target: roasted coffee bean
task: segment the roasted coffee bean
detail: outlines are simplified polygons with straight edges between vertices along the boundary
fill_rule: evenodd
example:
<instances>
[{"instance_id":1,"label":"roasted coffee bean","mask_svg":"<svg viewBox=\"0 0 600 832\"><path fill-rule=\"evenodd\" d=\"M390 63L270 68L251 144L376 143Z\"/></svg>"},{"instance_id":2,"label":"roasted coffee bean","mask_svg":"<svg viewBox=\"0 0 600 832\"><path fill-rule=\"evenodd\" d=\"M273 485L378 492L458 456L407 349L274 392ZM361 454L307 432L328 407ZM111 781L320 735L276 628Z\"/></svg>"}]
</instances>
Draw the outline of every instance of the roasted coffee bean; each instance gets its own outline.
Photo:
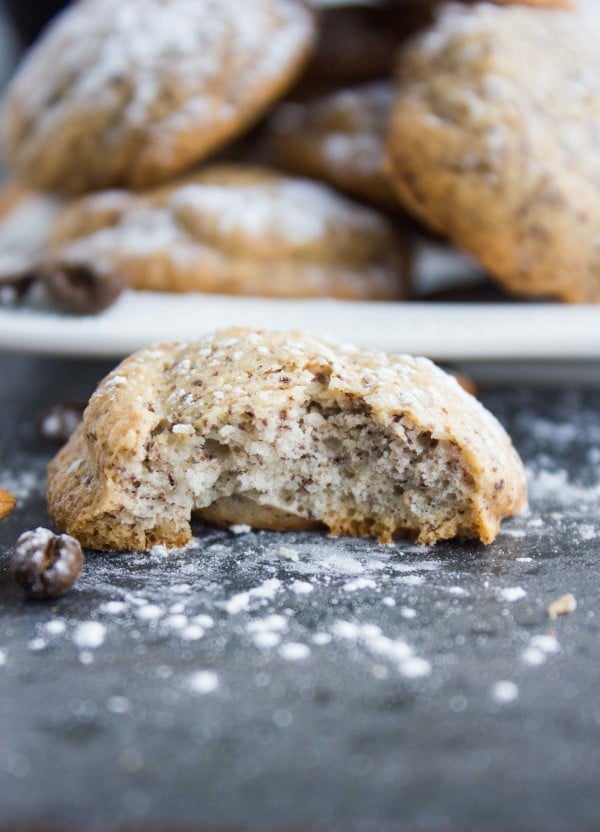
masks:
<instances>
[{"instance_id":1,"label":"roasted coffee bean","mask_svg":"<svg viewBox=\"0 0 600 832\"><path fill-rule=\"evenodd\" d=\"M20 535L13 552L12 565L13 578L30 597L39 599L56 597L65 593L73 586L81 571L83 564L83 554L79 541L68 535L56 535L46 528L38 528Z\"/></svg>"},{"instance_id":2,"label":"roasted coffee bean","mask_svg":"<svg viewBox=\"0 0 600 832\"><path fill-rule=\"evenodd\" d=\"M43 266L42 277L50 295L57 303L69 311L81 314L92 314L99 313L113 304L121 294L125 287L124 281L108 271L90 264L54 261Z\"/></svg>"},{"instance_id":3,"label":"roasted coffee bean","mask_svg":"<svg viewBox=\"0 0 600 832\"><path fill-rule=\"evenodd\" d=\"M67 441L74 432L82 420L84 410L87 404L85 401L72 401L57 404L51 407L42 414L39 421L39 426L40 432L43 438L62 445Z\"/></svg>"},{"instance_id":4,"label":"roasted coffee bean","mask_svg":"<svg viewBox=\"0 0 600 832\"><path fill-rule=\"evenodd\" d=\"M12 494L4 490L0 489L0 520L2 520L10 514L16 508L16 499Z\"/></svg>"},{"instance_id":5,"label":"roasted coffee bean","mask_svg":"<svg viewBox=\"0 0 600 832\"><path fill-rule=\"evenodd\" d=\"M37 264L32 261L16 261L12 263L5 263L0 266L0 305L12 305L22 300L32 286L39 278L39 272L37 268Z\"/></svg>"}]
</instances>

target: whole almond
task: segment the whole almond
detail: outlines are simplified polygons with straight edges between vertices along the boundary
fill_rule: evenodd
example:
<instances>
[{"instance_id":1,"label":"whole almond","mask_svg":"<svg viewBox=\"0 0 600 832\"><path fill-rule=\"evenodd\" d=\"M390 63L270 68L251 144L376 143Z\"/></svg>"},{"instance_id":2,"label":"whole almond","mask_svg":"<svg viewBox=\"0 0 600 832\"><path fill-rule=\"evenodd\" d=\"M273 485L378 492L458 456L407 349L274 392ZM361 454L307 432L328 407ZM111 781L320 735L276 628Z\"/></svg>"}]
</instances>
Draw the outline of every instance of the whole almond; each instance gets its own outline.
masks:
<instances>
[{"instance_id":1,"label":"whole almond","mask_svg":"<svg viewBox=\"0 0 600 832\"><path fill-rule=\"evenodd\" d=\"M8 492L4 490L0 489L0 520L2 520L6 517L15 509L16 505L16 500L14 496Z\"/></svg>"}]
</instances>

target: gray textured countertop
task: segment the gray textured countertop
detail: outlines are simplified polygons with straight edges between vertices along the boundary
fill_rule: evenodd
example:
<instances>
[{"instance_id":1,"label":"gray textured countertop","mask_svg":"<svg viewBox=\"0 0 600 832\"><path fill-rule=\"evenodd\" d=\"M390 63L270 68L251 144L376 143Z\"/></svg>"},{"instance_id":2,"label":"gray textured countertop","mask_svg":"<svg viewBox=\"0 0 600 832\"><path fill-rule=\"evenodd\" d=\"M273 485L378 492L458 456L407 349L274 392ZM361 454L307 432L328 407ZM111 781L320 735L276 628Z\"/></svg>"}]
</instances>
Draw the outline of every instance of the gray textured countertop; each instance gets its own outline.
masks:
<instances>
[{"instance_id":1,"label":"gray textured countertop","mask_svg":"<svg viewBox=\"0 0 600 832\"><path fill-rule=\"evenodd\" d=\"M36 436L36 418L45 405L87 393L106 367L0 356L0 485L20 496L20 509L0 525L0 827L13 830L19 822L40 829L105 830L127 824L136 829L374 830L588 830L600 827L600 653L598 591L600 572L600 393L495 388L483 397L511 431L530 469L531 511L507 523L495 545L445 544L429 550L399 542L391 547L318 535L236 534L198 529L194 546L181 553L89 557L82 580L70 595L53 603L25 602L8 574L8 548L23 529L48 522L43 497L44 465L55 449ZM579 608L569 616L549 622L545 605L564 592L574 592Z\"/></svg>"}]
</instances>

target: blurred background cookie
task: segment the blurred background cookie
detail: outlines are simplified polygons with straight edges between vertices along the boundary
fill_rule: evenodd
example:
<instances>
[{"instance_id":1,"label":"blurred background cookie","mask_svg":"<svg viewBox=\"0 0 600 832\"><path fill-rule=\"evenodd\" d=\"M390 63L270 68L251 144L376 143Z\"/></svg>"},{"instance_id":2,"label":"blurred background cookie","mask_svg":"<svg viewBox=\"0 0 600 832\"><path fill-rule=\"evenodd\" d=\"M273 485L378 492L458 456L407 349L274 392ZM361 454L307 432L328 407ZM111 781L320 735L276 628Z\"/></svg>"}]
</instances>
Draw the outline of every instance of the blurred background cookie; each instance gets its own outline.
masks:
<instances>
[{"instance_id":1,"label":"blurred background cookie","mask_svg":"<svg viewBox=\"0 0 600 832\"><path fill-rule=\"evenodd\" d=\"M401 55L397 103L390 131L391 168L398 193L406 208L475 257L510 291L532 296L550 296L572 302L600 301L600 165L597 146L600 138L600 98L598 45L600 34L600 17L596 11L578 13L481 4L475 7L450 6L435 24Z\"/></svg>"},{"instance_id":2,"label":"blurred background cookie","mask_svg":"<svg viewBox=\"0 0 600 832\"><path fill-rule=\"evenodd\" d=\"M72 193L114 186L144 187L167 179L189 167L249 126L296 79L308 55L314 36L313 12L300 0L219 0L134 0L81 0L56 19L20 68L8 91L2 118L6 159L19 177L33 187Z\"/></svg>"},{"instance_id":3,"label":"blurred background cookie","mask_svg":"<svg viewBox=\"0 0 600 832\"><path fill-rule=\"evenodd\" d=\"M269 121L265 139L266 151L275 164L290 172L321 179L347 193L387 209L399 210L399 201L384 170L385 143L393 98L392 82L378 81L352 88L348 88L302 102L287 102L279 106Z\"/></svg>"},{"instance_id":4,"label":"blurred background cookie","mask_svg":"<svg viewBox=\"0 0 600 832\"><path fill-rule=\"evenodd\" d=\"M53 236L53 260L63 264L90 264L123 277L134 288L177 292L202 291L216 293L292 297L332 297L352 299L402 299L408 262L408 243L387 219L371 210L354 204L323 184L281 176L272 171L240 166L214 166L174 184L142 195L116 191L94 195L72 202L58 219Z\"/></svg>"}]
</instances>

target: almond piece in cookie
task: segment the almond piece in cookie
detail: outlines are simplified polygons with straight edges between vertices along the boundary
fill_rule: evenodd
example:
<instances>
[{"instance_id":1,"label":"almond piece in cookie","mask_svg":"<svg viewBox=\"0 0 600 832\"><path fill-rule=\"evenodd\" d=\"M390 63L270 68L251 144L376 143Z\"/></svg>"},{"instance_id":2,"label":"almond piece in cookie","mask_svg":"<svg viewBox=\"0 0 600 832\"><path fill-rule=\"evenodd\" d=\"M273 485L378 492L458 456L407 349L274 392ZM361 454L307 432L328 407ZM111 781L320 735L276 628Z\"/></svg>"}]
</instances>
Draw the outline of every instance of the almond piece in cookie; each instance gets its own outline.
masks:
<instances>
[{"instance_id":1,"label":"almond piece in cookie","mask_svg":"<svg viewBox=\"0 0 600 832\"><path fill-rule=\"evenodd\" d=\"M142 350L126 360L100 384L85 413L83 422L49 467L49 510L58 527L93 549L144 550L156 544L179 546L190 540L192 514L221 525L244 524L275 530L327 527L333 535L373 536L384 543L403 533L429 544L459 535L491 543L497 535L501 519L522 509L526 498L524 469L508 437L494 417L454 380L426 359L332 347L300 333L275 333L231 328L191 344L170 344Z\"/></svg>"},{"instance_id":2,"label":"almond piece in cookie","mask_svg":"<svg viewBox=\"0 0 600 832\"><path fill-rule=\"evenodd\" d=\"M386 217L346 199L324 184L282 176L266 169L231 165L210 167L170 185L141 195L121 191L103 192L73 201L58 219L52 236L53 260L63 268L87 267L124 280L132 288L177 292L201 292L298 298L327 297L367 300L387 300L403 298L409 263L409 243Z\"/></svg>"}]
</instances>

